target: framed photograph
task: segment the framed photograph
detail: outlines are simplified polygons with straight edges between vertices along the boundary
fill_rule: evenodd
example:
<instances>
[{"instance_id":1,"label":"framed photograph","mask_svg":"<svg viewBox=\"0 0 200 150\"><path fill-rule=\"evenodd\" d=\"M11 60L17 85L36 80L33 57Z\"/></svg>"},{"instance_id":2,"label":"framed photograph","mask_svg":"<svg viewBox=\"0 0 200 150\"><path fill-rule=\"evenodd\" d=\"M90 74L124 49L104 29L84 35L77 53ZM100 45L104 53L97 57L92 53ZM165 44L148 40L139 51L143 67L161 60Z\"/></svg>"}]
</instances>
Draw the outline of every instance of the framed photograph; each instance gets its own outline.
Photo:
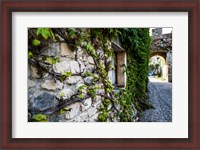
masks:
<instances>
[{"instance_id":1,"label":"framed photograph","mask_svg":"<svg viewBox=\"0 0 200 150\"><path fill-rule=\"evenodd\" d=\"M86 0L82 1L78 0L73 1L69 0L31 0L27 1L21 0L6 0L1 2L1 34L1 51L0 55L1 65L1 89L0 93L1 107L1 122L0 129L1 149L50 149L173 149L196 150L200 148L199 138L200 134L199 115L199 42L199 0L175 0L171 1L159 0L127 0L123 2L119 0L95 1Z\"/></svg>"}]
</instances>

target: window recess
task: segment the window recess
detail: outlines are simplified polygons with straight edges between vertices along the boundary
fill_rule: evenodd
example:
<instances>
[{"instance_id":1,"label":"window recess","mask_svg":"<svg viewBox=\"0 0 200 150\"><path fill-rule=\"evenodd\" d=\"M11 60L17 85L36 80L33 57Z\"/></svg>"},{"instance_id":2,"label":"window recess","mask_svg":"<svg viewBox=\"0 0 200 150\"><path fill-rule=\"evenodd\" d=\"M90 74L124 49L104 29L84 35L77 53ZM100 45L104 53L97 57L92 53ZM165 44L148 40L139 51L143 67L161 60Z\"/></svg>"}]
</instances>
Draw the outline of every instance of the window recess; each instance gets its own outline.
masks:
<instances>
[{"instance_id":1,"label":"window recess","mask_svg":"<svg viewBox=\"0 0 200 150\"><path fill-rule=\"evenodd\" d=\"M126 53L124 49L120 46L119 41L115 42L114 40L112 43L112 47L114 50L114 55L112 59L112 65L113 65L115 69L114 70L110 70L108 74L109 78L109 79L116 88L118 88L116 87L125 88L126 84L126 75L125 71L126 61Z\"/></svg>"}]
</instances>

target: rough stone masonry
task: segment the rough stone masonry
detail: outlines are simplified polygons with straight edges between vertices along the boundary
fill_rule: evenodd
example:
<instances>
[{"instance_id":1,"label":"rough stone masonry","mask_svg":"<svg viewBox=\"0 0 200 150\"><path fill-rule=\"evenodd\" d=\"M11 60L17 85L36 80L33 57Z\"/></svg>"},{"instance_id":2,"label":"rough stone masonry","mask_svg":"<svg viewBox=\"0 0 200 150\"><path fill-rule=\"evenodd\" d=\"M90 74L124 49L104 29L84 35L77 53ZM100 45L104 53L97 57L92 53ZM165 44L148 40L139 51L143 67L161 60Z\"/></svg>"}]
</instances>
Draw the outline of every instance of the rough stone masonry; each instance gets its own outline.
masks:
<instances>
[{"instance_id":1,"label":"rough stone masonry","mask_svg":"<svg viewBox=\"0 0 200 150\"><path fill-rule=\"evenodd\" d=\"M89 57L86 52L80 48L76 52L71 50L67 44L68 43L61 43L55 42L57 43L50 43L48 47L42 51L42 56L52 57L56 58L59 57L61 61L56 63L52 65L53 71L51 72L59 73L63 73L67 71L73 72L71 73L74 75L69 77L62 82L54 78L52 74L48 73L44 73L41 78L40 71L38 67L31 64L29 64L28 69L28 100L29 116L29 120L32 115L40 113L50 113L59 106L63 99L67 99L76 95L78 91L77 88L84 84L84 82L89 84L93 81L93 77L83 77L82 74L83 70L86 71L91 71L96 68L94 68L94 62L90 55ZM101 103L101 97L97 96L94 100L90 96L81 102L75 102L70 104L65 107L65 111L62 112L58 111L53 112L48 119L48 121L55 122L93 122L97 120L98 116L98 109ZM76 56L77 60L74 60ZM101 90L97 91L101 93ZM98 84L101 86L101 83Z\"/></svg>"}]
</instances>

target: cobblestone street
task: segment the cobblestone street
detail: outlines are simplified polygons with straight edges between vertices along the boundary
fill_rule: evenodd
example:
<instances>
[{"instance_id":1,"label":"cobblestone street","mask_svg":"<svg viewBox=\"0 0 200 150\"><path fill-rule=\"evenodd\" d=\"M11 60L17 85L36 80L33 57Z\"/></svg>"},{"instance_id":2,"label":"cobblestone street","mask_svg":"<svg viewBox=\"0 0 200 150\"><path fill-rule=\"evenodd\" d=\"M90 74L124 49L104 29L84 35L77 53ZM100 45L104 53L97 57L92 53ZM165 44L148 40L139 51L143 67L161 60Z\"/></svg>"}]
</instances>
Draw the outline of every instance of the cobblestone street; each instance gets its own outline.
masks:
<instances>
[{"instance_id":1,"label":"cobblestone street","mask_svg":"<svg viewBox=\"0 0 200 150\"><path fill-rule=\"evenodd\" d=\"M149 80L148 90L149 90L148 94L149 98L148 100L151 105L153 105L154 109L150 109L146 110L142 115L141 113L140 120L142 122L171 122L172 120L172 83L167 82L154 78L150 77Z\"/></svg>"}]
</instances>

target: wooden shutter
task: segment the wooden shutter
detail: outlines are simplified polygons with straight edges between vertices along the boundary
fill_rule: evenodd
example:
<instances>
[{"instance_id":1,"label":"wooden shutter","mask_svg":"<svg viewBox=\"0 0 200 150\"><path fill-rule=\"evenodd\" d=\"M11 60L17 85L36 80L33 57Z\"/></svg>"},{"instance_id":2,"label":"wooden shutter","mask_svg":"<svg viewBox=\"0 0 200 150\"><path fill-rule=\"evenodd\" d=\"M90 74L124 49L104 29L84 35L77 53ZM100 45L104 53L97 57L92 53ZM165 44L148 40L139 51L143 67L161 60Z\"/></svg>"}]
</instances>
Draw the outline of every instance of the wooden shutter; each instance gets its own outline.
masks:
<instances>
[{"instance_id":1,"label":"wooden shutter","mask_svg":"<svg viewBox=\"0 0 200 150\"><path fill-rule=\"evenodd\" d=\"M124 87L125 85L125 80L124 67L121 66L125 64L125 52L117 52L116 55L117 56L116 59L116 64L117 62L116 67L117 81L117 85L120 87Z\"/></svg>"}]
</instances>

